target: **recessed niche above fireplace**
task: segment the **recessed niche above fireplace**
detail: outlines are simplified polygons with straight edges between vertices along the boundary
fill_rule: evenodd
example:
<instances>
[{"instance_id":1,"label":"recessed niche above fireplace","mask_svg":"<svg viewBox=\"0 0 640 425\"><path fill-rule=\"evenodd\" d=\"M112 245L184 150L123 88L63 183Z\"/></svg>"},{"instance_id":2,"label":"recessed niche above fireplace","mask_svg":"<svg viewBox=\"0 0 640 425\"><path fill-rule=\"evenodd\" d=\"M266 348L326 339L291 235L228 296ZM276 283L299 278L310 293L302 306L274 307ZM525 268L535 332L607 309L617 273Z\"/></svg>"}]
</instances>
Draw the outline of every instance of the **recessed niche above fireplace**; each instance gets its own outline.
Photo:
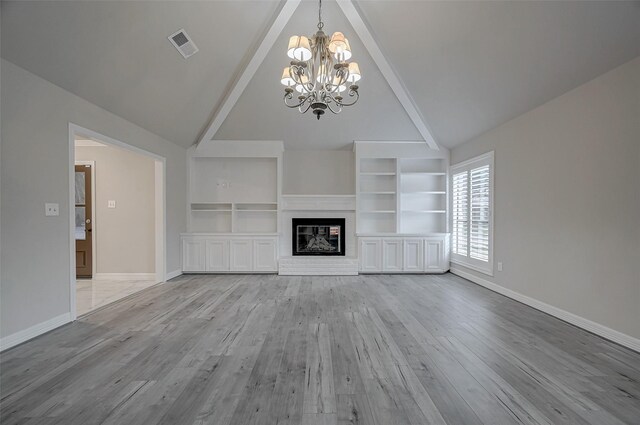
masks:
<instances>
[{"instance_id":1,"label":"recessed niche above fireplace","mask_svg":"<svg viewBox=\"0 0 640 425\"><path fill-rule=\"evenodd\" d=\"M292 255L297 256L345 256L345 218L292 218Z\"/></svg>"}]
</instances>

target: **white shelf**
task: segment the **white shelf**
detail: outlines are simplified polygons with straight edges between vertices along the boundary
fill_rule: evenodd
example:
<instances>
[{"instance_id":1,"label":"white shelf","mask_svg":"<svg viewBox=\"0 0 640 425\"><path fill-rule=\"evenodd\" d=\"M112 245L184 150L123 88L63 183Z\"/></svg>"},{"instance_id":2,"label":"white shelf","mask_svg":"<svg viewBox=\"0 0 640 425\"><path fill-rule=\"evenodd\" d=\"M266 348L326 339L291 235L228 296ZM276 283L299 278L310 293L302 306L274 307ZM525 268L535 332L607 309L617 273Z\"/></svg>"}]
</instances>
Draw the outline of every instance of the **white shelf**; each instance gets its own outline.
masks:
<instances>
[{"instance_id":1,"label":"white shelf","mask_svg":"<svg viewBox=\"0 0 640 425\"><path fill-rule=\"evenodd\" d=\"M361 211L361 213L366 214L394 214L397 212L394 210L367 210L369 211L364 210L366 211Z\"/></svg>"},{"instance_id":2,"label":"white shelf","mask_svg":"<svg viewBox=\"0 0 640 425\"><path fill-rule=\"evenodd\" d=\"M283 194L282 197L285 198L352 198L356 196L352 194L338 194L334 195L330 194Z\"/></svg>"},{"instance_id":3,"label":"white shelf","mask_svg":"<svg viewBox=\"0 0 640 425\"><path fill-rule=\"evenodd\" d=\"M273 209L236 209L235 211L238 213L255 213L260 212L277 213L277 210Z\"/></svg>"},{"instance_id":4,"label":"white shelf","mask_svg":"<svg viewBox=\"0 0 640 425\"><path fill-rule=\"evenodd\" d=\"M446 173L442 172L422 172L413 171L409 172L402 172L401 175L402 177L407 176L421 176L419 175L426 176L446 176Z\"/></svg>"},{"instance_id":5,"label":"white shelf","mask_svg":"<svg viewBox=\"0 0 640 425\"><path fill-rule=\"evenodd\" d=\"M396 195L396 192L394 191L363 191L359 193L362 195Z\"/></svg>"},{"instance_id":6,"label":"white shelf","mask_svg":"<svg viewBox=\"0 0 640 425\"><path fill-rule=\"evenodd\" d=\"M361 172L360 174L363 176L395 176L398 175L394 172Z\"/></svg>"},{"instance_id":7,"label":"white shelf","mask_svg":"<svg viewBox=\"0 0 640 425\"><path fill-rule=\"evenodd\" d=\"M402 195L421 195L419 194L428 195L446 195L446 191L406 191L402 192Z\"/></svg>"},{"instance_id":8,"label":"white shelf","mask_svg":"<svg viewBox=\"0 0 640 425\"><path fill-rule=\"evenodd\" d=\"M397 237L401 238L412 237L423 237L444 236L448 233L436 232L421 232L411 233L389 232L361 232L356 234L357 237Z\"/></svg>"},{"instance_id":9,"label":"white shelf","mask_svg":"<svg viewBox=\"0 0 640 425\"><path fill-rule=\"evenodd\" d=\"M222 202L194 202L190 204L190 206L192 211L215 211L213 210L222 211L231 211L232 207L232 203Z\"/></svg>"},{"instance_id":10,"label":"white shelf","mask_svg":"<svg viewBox=\"0 0 640 425\"><path fill-rule=\"evenodd\" d=\"M219 152L189 151L189 180L188 229L189 233L225 235L270 235L278 233L279 214L280 182L281 157L279 153L259 154L255 156L246 155L241 151L224 150ZM252 152L247 148L246 153Z\"/></svg>"},{"instance_id":11,"label":"white shelf","mask_svg":"<svg viewBox=\"0 0 640 425\"><path fill-rule=\"evenodd\" d=\"M411 143L385 146L378 144L364 144L356 145L357 177L356 185L357 191L358 233L389 235L400 234L417 234L421 235L442 234L447 231L448 155L420 149Z\"/></svg>"},{"instance_id":12,"label":"white shelf","mask_svg":"<svg viewBox=\"0 0 640 425\"><path fill-rule=\"evenodd\" d=\"M443 214L447 212L444 210L404 210L401 212L406 213L424 213L439 214Z\"/></svg>"}]
</instances>

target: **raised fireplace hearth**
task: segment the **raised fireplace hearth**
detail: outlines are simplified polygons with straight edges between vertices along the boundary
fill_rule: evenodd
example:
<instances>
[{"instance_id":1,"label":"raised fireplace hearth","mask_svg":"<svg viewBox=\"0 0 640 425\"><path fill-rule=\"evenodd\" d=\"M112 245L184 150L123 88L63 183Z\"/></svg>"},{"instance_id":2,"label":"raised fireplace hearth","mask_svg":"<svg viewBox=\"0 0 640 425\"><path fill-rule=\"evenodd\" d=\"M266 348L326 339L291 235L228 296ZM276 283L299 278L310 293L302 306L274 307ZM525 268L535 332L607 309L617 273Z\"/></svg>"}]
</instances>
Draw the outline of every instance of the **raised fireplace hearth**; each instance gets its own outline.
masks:
<instances>
[{"instance_id":1,"label":"raised fireplace hearth","mask_svg":"<svg viewBox=\"0 0 640 425\"><path fill-rule=\"evenodd\" d=\"M292 218L292 256L345 256L345 218Z\"/></svg>"}]
</instances>

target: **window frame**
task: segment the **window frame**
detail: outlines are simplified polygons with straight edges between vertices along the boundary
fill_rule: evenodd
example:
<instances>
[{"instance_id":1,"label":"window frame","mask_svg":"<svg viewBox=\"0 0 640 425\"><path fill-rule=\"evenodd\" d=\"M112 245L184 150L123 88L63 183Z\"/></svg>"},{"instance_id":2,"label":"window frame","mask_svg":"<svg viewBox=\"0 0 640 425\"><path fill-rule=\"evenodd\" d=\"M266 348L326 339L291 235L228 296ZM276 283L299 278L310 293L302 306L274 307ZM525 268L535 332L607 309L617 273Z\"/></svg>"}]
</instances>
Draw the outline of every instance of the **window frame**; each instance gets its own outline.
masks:
<instances>
[{"instance_id":1,"label":"window frame","mask_svg":"<svg viewBox=\"0 0 640 425\"><path fill-rule=\"evenodd\" d=\"M449 166L449 184L451 188L449 198L449 205L451 213L449 223L451 231L451 237L453 238L454 221L453 210L454 187L453 182L454 175L463 172L469 173L468 178L468 184L471 185L471 179L470 172L474 169L489 165L489 221L488 259L486 262L476 259L470 257L471 247L470 235L471 229L471 191L467 190L468 219L467 250L467 256L453 253L453 239L451 245L451 254L450 259L451 263L463 266L493 277L494 247L494 221L495 211L494 207L495 191L495 171L494 150L486 153L453 165Z\"/></svg>"}]
</instances>

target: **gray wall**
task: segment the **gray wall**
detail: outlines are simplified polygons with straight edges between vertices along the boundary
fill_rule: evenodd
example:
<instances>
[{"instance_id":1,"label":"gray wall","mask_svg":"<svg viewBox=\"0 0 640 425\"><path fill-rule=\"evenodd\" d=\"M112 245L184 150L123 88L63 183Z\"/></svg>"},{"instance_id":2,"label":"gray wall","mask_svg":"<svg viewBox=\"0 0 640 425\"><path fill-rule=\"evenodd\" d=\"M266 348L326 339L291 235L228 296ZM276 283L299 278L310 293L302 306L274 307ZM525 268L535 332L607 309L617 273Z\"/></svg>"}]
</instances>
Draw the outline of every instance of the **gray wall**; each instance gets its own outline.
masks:
<instances>
[{"instance_id":1,"label":"gray wall","mask_svg":"<svg viewBox=\"0 0 640 425\"><path fill-rule=\"evenodd\" d=\"M580 316L636 338L640 338L640 175L640 57L597 78L451 151L451 164L457 163L491 150L495 150L495 262L503 261L504 272L495 271L494 278L471 271L466 271L509 289Z\"/></svg>"},{"instance_id":2,"label":"gray wall","mask_svg":"<svg viewBox=\"0 0 640 425\"><path fill-rule=\"evenodd\" d=\"M95 161L95 221L93 225L93 234L96 244L96 251L93 257L97 267L96 273L155 273L155 161L149 157L116 147L107 146L103 147L76 147L76 160ZM108 200L116 200L116 208L108 208Z\"/></svg>"},{"instance_id":3,"label":"gray wall","mask_svg":"<svg viewBox=\"0 0 640 425\"><path fill-rule=\"evenodd\" d=\"M354 155L353 151L335 150L314 151L310 150L285 150L283 161L283 194L319 194L328 195L335 194L340 195L347 194L351 195L355 194L355 172Z\"/></svg>"},{"instance_id":4,"label":"gray wall","mask_svg":"<svg viewBox=\"0 0 640 425\"><path fill-rule=\"evenodd\" d=\"M69 301L70 260L69 255L69 136L68 127L70 122L165 157L167 161L166 187L167 199L167 270L171 272L180 268L179 233L185 230L186 180L185 150L46 81L2 59L1 68L2 102L1 207L1 290L0 337L5 337L68 312L70 308ZM60 217L44 217L44 202L56 202L60 204Z\"/></svg>"}]
</instances>

